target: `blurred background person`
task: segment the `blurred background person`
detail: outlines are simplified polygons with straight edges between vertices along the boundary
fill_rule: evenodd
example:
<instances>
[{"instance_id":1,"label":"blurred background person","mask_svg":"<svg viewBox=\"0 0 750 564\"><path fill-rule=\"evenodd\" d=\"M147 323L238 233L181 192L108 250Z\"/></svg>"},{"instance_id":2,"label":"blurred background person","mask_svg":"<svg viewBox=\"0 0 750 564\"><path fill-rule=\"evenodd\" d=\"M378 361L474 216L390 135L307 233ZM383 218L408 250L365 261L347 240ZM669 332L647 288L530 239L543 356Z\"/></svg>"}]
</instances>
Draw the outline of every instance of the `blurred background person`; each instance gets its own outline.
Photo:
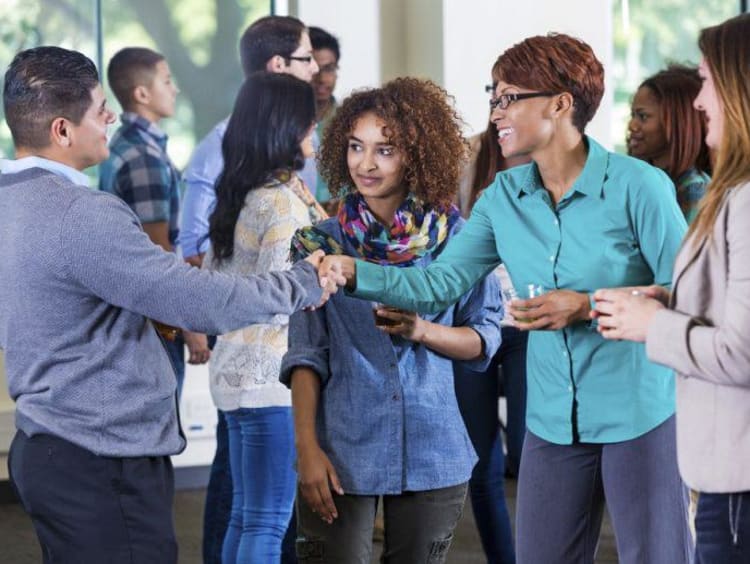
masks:
<instances>
[{"instance_id":1,"label":"blurred background person","mask_svg":"<svg viewBox=\"0 0 750 564\"><path fill-rule=\"evenodd\" d=\"M313 151L312 142L315 114L313 92L309 84L287 74L260 72L249 75L240 90L224 136L222 149L225 168L216 186L216 207L210 218L211 246L207 252L204 268L243 276L290 268L289 247L293 235L298 229L327 217L297 174ZM288 316L278 315L266 323L253 325L218 336L209 365L211 392L216 406L224 413L227 424L233 495L231 515L223 545L222 560L223 564L270 562L280 562L282 541L292 514L296 479L294 468L294 440L290 393L277 379L287 344Z\"/></svg>"},{"instance_id":2,"label":"blurred background person","mask_svg":"<svg viewBox=\"0 0 750 564\"><path fill-rule=\"evenodd\" d=\"M501 325L501 345L486 371L476 372L464 363L456 363L455 388L460 410L479 459L472 472L469 489L476 526L489 564L506 564L515 562L514 544L504 488L506 476L517 477L525 432L526 382L526 353L528 333L515 328L508 310L510 298L516 294L506 268L502 263L495 271L501 285L505 316ZM483 190L493 183L498 172L530 160L526 155L507 160L502 156L496 125L489 120L486 130L469 139L470 151L469 162L462 175L459 191L459 203L463 217L468 217L473 206ZM502 391L506 399L506 419L504 427L506 438L507 456L503 451L502 425L499 417L498 400ZM495 87L486 86L491 96Z\"/></svg>"},{"instance_id":3,"label":"blurred background person","mask_svg":"<svg viewBox=\"0 0 750 564\"><path fill-rule=\"evenodd\" d=\"M697 214L697 206L709 181L710 163L709 151L705 141L705 118L692 104L702 84L697 68L673 64L643 81L633 97L627 137L628 154L646 161L664 170L675 184L678 203L689 224Z\"/></svg>"},{"instance_id":4,"label":"blurred background person","mask_svg":"<svg viewBox=\"0 0 750 564\"><path fill-rule=\"evenodd\" d=\"M750 13L702 30L698 43L703 56L699 69L703 85L693 105L705 115L707 124L706 143L716 155L713 176L675 264L671 293L663 286L596 291L599 330L606 338L644 342L650 359L677 371L677 444L681 474L690 487L700 492L695 523L697 538L695 557L696 564L738 564L750 562L750 325L750 115Z\"/></svg>"},{"instance_id":5,"label":"blurred background person","mask_svg":"<svg viewBox=\"0 0 750 564\"><path fill-rule=\"evenodd\" d=\"M314 57L319 69L312 81L316 99L317 141L323 138L325 129L336 111L337 104L334 94L338 77L340 50L338 39L323 29L311 26L309 30ZM326 182L318 171L315 193L316 198L330 214L334 214L337 206L337 201L332 199ZM317 145L314 150L320 150Z\"/></svg>"},{"instance_id":6,"label":"blurred background person","mask_svg":"<svg viewBox=\"0 0 750 564\"><path fill-rule=\"evenodd\" d=\"M217 124L200 142L194 151L184 173L185 190L181 216L181 226L179 243L184 259L193 266L200 266L204 256L210 245L209 232L209 217L216 204L215 184L223 169L222 140L230 118L226 118ZM257 70L289 74L309 83L319 69L312 53L308 30L298 18L283 16L267 16L254 21L244 32L239 42L239 51L243 72L246 77ZM206 564L221 564L221 553L232 501L232 483L230 475L227 431L223 413L219 410L216 432L216 453L212 462L209 483L207 488L204 518L203 557ZM316 176L314 157L305 158L305 167L299 174L310 187L314 187ZM284 543L283 562L289 564L295 562L293 534L289 534ZM201 334L201 341L192 344L194 350L203 350L204 356L209 356L207 338Z\"/></svg>"}]
</instances>

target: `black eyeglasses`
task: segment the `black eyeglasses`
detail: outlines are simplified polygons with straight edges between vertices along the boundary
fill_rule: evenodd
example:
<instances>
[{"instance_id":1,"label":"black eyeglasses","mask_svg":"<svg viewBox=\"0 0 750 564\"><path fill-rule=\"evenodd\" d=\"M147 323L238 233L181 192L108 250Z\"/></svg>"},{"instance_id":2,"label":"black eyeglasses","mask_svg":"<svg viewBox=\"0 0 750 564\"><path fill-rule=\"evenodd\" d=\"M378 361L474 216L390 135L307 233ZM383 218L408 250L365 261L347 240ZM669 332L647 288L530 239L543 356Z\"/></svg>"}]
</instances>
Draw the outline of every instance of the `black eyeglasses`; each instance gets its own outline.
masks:
<instances>
[{"instance_id":1,"label":"black eyeglasses","mask_svg":"<svg viewBox=\"0 0 750 564\"><path fill-rule=\"evenodd\" d=\"M512 103L517 101L537 97L554 96L558 93L550 92L532 92L530 93L525 93L503 94L495 98L490 98L489 103L491 110L498 108L505 109Z\"/></svg>"},{"instance_id":2,"label":"black eyeglasses","mask_svg":"<svg viewBox=\"0 0 750 564\"><path fill-rule=\"evenodd\" d=\"M322 74L332 74L337 72L339 68L337 64L335 63L330 63L319 68L319 73Z\"/></svg>"},{"instance_id":3,"label":"black eyeglasses","mask_svg":"<svg viewBox=\"0 0 750 564\"><path fill-rule=\"evenodd\" d=\"M306 64L310 64L313 58L311 55L307 55L309 56L290 56L286 57L286 59L291 60L293 60L306 63Z\"/></svg>"}]
</instances>

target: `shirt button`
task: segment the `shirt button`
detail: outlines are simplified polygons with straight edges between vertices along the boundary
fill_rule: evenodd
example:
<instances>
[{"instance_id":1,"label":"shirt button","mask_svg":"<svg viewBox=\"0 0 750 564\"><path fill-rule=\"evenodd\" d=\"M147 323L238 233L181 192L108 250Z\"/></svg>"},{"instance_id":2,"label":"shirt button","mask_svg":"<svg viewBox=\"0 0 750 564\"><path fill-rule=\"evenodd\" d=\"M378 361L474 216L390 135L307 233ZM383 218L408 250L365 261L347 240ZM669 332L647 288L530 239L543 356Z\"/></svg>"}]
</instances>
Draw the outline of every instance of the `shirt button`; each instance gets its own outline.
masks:
<instances>
[{"instance_id":1,"label":"shirt button","mask_svg":"<svg viewBox=\"0 0 750 564\"><path fill-rule=\"evenodd\" d=\"M396 368L397 364L396 366L396 363L390 363L389 366L391 368Z\"/></svg>"},{"instance_id":2,"label":"shirt button","mask_svg":"<svg viewBox=\"0 0 750 564\"><path fill-rule=\"evenodd\" d=\"M573 391L573 389L572 385L570 386L568 386L568 391L571 392Z\"/></svg>"},{"instance_id":3,"label":"shirt button","mask_svg":"<svg viewBox=\"0 0 750 564\"><path fill-rule=\"evenodd\" d=\"M568 355L567 351L563 349L562 354L565 357L569 356Z\"/></svg>"},{"instance_id":4,"label":"shirt button","mask_svg":"<svg viewBox=\"0 0 750 564\"><path fill-rule=\"evenodd\" d=\"M558 226L559 224L559 222L556 218L553 222L555 226Z\"/></svg>"},{"instance_id":5,"label":"shirt button","mask_svg":"<svg viewBox=\"0 0 750 564\"><path fill-rule=\"evenodd\" d=\"M551 255L549 258L550 262L554 262L555 257L553 256L555 255Z\"/></svg>"},{"instance_id":6,"label":"shirt button","mask_svg":"<svg viewBox=\"0 0 750 564\"><path fill-rule=\"evenodd\" d=\"M398 394L393 394L392 399L394 401L398 401L400 398Z\"/></svg>"}]
</instances>

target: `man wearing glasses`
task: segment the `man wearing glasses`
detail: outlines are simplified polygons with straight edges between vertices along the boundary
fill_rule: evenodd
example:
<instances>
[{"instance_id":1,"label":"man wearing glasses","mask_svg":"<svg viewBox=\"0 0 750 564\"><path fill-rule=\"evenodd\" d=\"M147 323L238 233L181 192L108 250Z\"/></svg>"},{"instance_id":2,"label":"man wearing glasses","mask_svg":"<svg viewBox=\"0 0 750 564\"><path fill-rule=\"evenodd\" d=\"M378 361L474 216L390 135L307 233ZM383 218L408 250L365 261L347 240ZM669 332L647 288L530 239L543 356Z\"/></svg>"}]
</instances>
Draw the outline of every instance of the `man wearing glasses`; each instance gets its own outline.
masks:
<instances>
[{"instance_id":1,"label":"man wearing glasses","mask_svg":"<svg viewBox=\"0 0 750 564\"><path fill-rule=\"evenodd\" d=\"M318 65L313 57L313 50L307 28L298 18L283 16L268 16L257 20L246 29L240 40L240 57L245 77L257 71L288 73L308 83L318 71ZM199 267L209 246L208 231L208 219L214 208L216 200L214 185L224 166L221 147L228 120L226 117L197 146L183 175L185 186L179 243L184 259L191 264ZM217 448L207 490L204 519L203 558L206 563L220 563L222 545L228 522L232 499L232 483L229 464L227 424L219 410L217 429ZM209 356L206 335L191 334L186 341L191 354L204 358ZM300 175L314 194L317 174L314 159L308 158ZM284 541L282 562L286 564L295 562L293 541L296 528L292 526Z\"/></svg>"}]
</instances>

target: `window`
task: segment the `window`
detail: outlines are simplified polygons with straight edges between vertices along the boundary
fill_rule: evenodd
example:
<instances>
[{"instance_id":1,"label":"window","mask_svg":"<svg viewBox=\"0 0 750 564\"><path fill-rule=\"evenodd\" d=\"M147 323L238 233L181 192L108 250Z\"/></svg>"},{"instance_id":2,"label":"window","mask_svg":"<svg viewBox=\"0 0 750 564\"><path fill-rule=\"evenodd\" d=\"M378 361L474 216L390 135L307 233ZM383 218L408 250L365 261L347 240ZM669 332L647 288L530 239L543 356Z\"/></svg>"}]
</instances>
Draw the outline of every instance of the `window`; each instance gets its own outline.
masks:
<instances>
[{"instance_id":1,"label":"window","mask_svg":"<svg viewBox=\"0 0 750 564\"><path fill-rule=\"evenodd\" d=\"M17 51L37 45L56 45L81 51L97 63L106 86L106 64L116 51L127 46L143 46L152 48L165 55L181 92L174 117L163 121L162 125L170 136L170 154L179 168L185 165L196 142L218 122L229 114L242 78L237 46L240 35L249 23L270 12L270 0L3 0L7 8L0 19L0 60L9 62ZM12 156L14 147L4 119L0 124L0 156ZM117 101L108 89L108 105L119 112ZM103 60L97 61L100 52Z\"/></svg>"},{"instance_id":2,"label":"window","mask_svg":"<svg viewBox=\"0 0 750 564\"><path fill-rule=\"evenodd\" d=\"M614 53L612 79L614 87L613 133L615 149L620 152L625 152L625 134L630 111L630 100L641 82L647 77L662 69L670 62L698 64L700 57L697 41L700 30L705 27L716 24L740 13L740 3L736 0L661 0L657 3L650 0L613 0L613 27Z\"/></svg>"}]
</instances>

